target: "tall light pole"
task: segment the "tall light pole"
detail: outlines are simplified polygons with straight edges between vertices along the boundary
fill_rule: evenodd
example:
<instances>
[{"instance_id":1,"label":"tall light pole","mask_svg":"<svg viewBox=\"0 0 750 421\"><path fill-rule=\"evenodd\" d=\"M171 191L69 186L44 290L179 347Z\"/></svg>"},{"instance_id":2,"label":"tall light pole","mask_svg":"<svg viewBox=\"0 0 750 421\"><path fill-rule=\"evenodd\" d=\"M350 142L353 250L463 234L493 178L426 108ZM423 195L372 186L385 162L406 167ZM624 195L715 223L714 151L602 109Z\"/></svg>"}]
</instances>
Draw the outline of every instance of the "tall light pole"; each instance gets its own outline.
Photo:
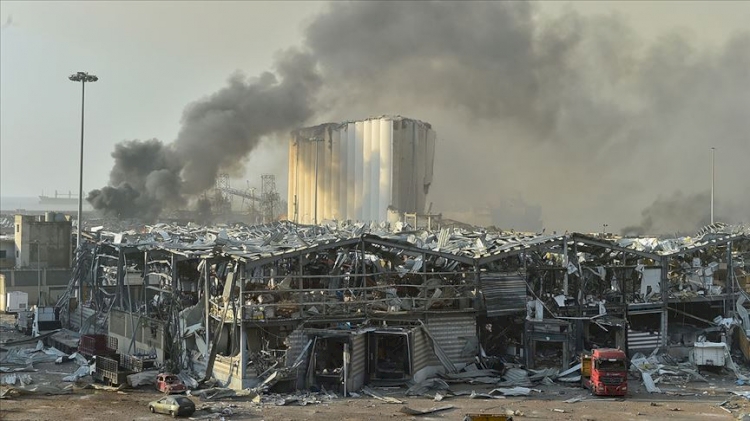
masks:
<instances>
[{"instance_id":1,"label":"tall light pole","mask_svg":"<svg viewBox=\"0 0 750 421\"><path fill-rule=\"evenodd\" d=\"M79 189L78 204L77 227L77 236L76 249L79 250L81 243L82 219L83 187L83 163L84 141L84 121L85 99L85 82L98 82L98 77L94 75L91 75L86 72L79 72L76 73L69 76L69 80L76 82L81 82L82 90L81 117L80 157L79 164Z\"/></svg>"},{"instance_id":2,"label":"tall light pole","mask_svg":"<svg viewBox=\"0 0 750 421\"><path fill-rule=\"evenodd\" d=\"M710 219L710 223L713 224L714 222L714 199L715 177L715 147L711 147L711 198Z\"/></svg>"},{"instance_id":3,"label":"tall light pole","mask_svg":"<svg viewBox=\"0 0 750 421\"><path fill-rule=\"evenodd\" d=\"M38 292L37 303L37 307L41 307L41 298L42 294L41 289L41 273L40 258L41 248L39 240L34 240L29 243L36 245L36 253L37 257L36 261L37 265L36 264L37 274L37 286Z\"/></svg>"},{"instance_id":4,"label":"tall light pole","mask_svg":"<svg viewBox=\"0 0 750 421\"><path fill-rule=\"evenodd\" d=\"M82 214L83 192L83 164L84 142L84 127L85 93L85 82L97 82L99 77L80 71L69 76L69 80L76 82L81 82L82 90L81 117L80 159L79 162L79 182L78 205L77 225L76 260L80 251L82 234ZM83 296L83 279L78 279L78 294L79 308L82 304ZM81 308L81 319L84 311Z\"/></svg>"}]
</instances>

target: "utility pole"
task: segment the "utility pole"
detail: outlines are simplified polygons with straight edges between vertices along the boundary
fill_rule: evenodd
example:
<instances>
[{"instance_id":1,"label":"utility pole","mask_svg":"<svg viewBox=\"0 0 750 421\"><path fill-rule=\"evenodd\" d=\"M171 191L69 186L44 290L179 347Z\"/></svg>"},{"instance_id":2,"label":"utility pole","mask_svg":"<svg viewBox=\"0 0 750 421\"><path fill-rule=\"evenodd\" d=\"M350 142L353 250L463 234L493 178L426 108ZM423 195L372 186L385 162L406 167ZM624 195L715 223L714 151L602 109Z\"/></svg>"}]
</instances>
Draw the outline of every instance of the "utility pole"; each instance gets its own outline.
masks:
<instances>
[{"instance_id":1,"label":"utility pole","mask_svg":"<svg viewBox=\"0 0 750 421\"><path fill-rule=\"evenodd\" d=\"M714 200L715 178L715 152L716 148L711 146L711 198L710 219L710 223L713 224L714 222Z\"/></svg>"}]
</instances>

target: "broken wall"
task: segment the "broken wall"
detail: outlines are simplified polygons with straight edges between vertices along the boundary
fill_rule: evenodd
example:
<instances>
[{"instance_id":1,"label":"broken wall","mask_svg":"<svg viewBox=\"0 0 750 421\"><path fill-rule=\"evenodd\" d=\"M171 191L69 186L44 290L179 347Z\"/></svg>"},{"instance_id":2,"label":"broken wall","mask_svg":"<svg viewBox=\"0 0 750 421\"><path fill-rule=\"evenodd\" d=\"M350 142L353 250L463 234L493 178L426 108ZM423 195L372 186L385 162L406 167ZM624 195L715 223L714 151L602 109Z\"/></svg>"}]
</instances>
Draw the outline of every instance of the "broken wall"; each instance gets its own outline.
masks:
<instances>
[{"instance_id":1,"label":"broken wall","mask_svg":"<svg viewBox=\"0 0 750 421\"><path fill-rule=\"evenodd\" d=\"M164 361L166 344L164 322L115 309L111 309L108 317L109 325L108 331L110 335L118 340L118 353L125 354L150 354L155 353L158 361Z\"/></svg>"}]
</instances>

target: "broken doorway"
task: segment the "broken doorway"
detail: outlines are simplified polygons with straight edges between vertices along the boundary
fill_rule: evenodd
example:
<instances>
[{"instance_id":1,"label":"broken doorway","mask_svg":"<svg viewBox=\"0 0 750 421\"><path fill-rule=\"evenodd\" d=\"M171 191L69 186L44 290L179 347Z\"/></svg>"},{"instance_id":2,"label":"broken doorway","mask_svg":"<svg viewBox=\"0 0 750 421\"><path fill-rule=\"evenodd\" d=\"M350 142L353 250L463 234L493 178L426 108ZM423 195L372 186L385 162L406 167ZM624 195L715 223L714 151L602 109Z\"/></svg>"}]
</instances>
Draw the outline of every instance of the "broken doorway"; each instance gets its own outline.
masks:
<instances>
[{"instance_id":1,"label":"broken doorway","mask_svg":"<svg viewBox=\"0 0 750 421\"><path fill-rule=\"evenodd\" d=\"M323 333L309 336L314 339L313 346L307 374L307 384L316 386L341 393L358 390L364 385L366 360L365 335L357 333L349 334L337 333Z\"/></svg>"},{"instance_id":2,"label":"broken doorway","mask_svg":"<svg viewBox=\"0 0 750 421\"><path fill-rule=\"evenodd\" d=\"M410 335L407 331L401 330L396 330L392 331L379 331L371 332L368 337L368 379L373 382L387 383L391 382L400 383L409 380L412 374Z\"/></svg>"}]
</instances>

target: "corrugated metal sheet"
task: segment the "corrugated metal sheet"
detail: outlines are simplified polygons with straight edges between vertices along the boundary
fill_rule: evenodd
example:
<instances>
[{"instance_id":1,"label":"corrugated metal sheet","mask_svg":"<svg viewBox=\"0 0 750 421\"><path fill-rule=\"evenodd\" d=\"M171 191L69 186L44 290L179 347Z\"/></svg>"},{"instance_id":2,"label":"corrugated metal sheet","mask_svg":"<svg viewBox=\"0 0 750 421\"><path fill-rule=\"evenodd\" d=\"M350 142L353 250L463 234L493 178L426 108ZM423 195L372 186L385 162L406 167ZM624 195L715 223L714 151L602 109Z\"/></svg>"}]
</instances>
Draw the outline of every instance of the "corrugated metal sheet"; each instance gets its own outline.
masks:
<instances>
[{"instance_id":1,"label":"corrugated metal sheet","mask_svg":"<svg viewBox=\"0 0 750 421\"><path fill-rule=\"evenodd\" d=\"M425 320L425 324L436 341L454 364L473 362L475 355L463 355L463 353L468 341L472 338L476 338L476 315L473 313L450 313L435 315L431 315ZM430 349L432 352L432 345Z\"/></svg>"},{"instance_id":2,"label":"corrugated metal sheet","mask_svg":"<svg viewBox=\"0 0 750 421\"><path fill-rule=\"evenodd\" d=\"M305 348L310 339L307 334L303 332L302 328L297 328L288 335L286 341L288 346L286 356L285 366L290 367L293 365ZM305 388L305 375L309 362L309 352L304 356L296 374L296 382L295 386L298 388Z\"/></svg>"},{"instance_id":3,"label":"corrugated metal sheet","mask_svg":"<svg viewBox=\"0 0 750 421\"><path fill-rule=\"evenodd\" d=\"M302 328L298 328L289 334L286 339L288 348L287 349L285 366L289 367L292 366L309 341L308 335L303 332ZM305 357L300 367L306 367L308 357Z\"/></svg>"},{"instance_id":4,"label":"corrugated metal sheet","mask_svg":"<svg viewBox=\"0 0 750 421\"><path fill-rule=\"evenodd\" d=\"M349 378L347 386L349 391L357 391L364 385L366 376L366 363L367 359L366 344L366 334L364 333L356 334L351 336L351 358L350 371L348 375Z\"/></svg>"},{"instance_id":5,"label":"corrugated metal sheet","mask_svg":"<svg viewBox=\"0 0 750 421\"><path fill-rule=\"evenodd\" d=\"M628 348L629 352L637 352L648 353L657 348L660 342L661 336L661 332L641 332L630 330L628 330Z\"/></svg>"},{"instance_id":6,"label":"corrugated metal sheet","mask_svg":"<svg viewBox=\"0 0 750 421\"><path fill-rule=\"evenodd\" d=\"M750 360L750 339L748 339L748 331L740 328L739 331L739 340L740 348L746 360Z\"/></svg>"},{"instance_id":7,"label":"corrugated metal sheet","mask_svg":"<svg viewBox=\"0 0 750 421\"><path fill-rule=\"evenodd\" d=\"M431 342L424 330L420 328L413 328L410 332L412 359L412 376L420 370L429 366L436 366L441 365L433 350Z\"/></svg>"},{"instance_id":8,"label":"corrugated metal sheet","mask_svg":"<svg viewBox=\"0 0 750 421\"><path fill-rule=\"evenodd\" d=\"M525 312L526 308L527 286L523 275L514 271L513 273L481 273L481 279L482 291L484 298L486 311L488 317L493 317L513 314Z\"/></svg>"}]
</instances>

